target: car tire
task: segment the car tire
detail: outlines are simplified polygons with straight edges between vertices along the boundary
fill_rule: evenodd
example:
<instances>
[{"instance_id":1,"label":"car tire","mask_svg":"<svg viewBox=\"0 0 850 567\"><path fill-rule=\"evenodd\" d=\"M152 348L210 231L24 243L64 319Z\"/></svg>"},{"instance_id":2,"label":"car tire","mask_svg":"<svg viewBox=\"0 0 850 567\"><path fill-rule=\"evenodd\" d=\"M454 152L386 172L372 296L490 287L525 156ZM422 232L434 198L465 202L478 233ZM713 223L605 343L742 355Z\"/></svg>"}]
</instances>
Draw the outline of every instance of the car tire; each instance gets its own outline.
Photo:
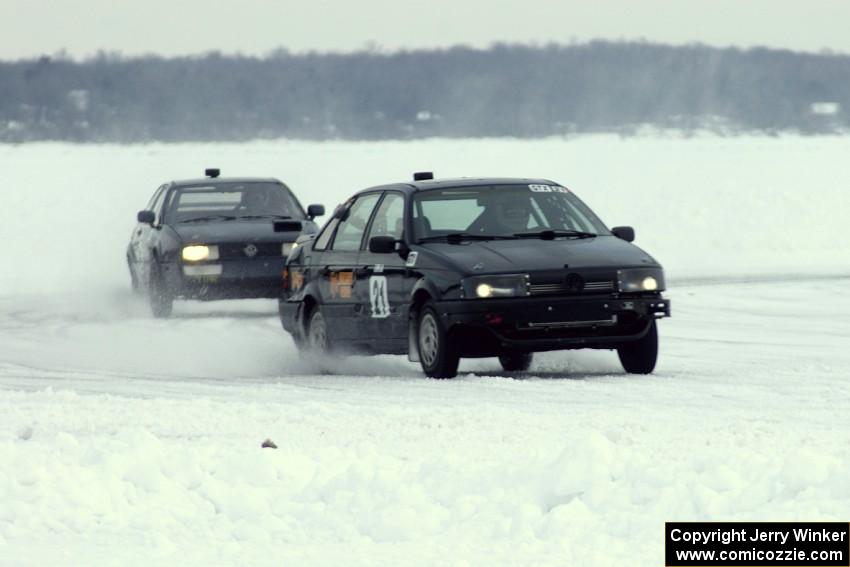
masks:
<instances>
[{"instance_id":1,"label":"car tire","mask_svg":"<svg viewBox=\"0 0 850 567\"><path fill-rule=\"evenodd\" d=\"M161 272L161 270L155 262L151 270L151 277L149 289L149 302L152 314L156 318L167 318L171 316L173 308L174 295Z\"/></svg>"},{"instance_id":2,"label":"car tire","mask_svg":"<svg viewBox=\"0 0 850 567\"><path fill-rule=\"evenodd\" d=\"M456 376L460 357L458 351L448 340L448 334L441 322L439 316L433 306L426 304L420 311L416 328L417 332L416 343L419 353L420 363L424 372L428 377L441 379L452 378Z\"/></svg>"},{"instance_id":3,"label":"car tire","mask_svg":"<svg viewBox=\"0 0 850 567\"><path fill-rule=\"evenodd\" d=\"M139 295L141 290L140 289L139 280L137 275L134 269L129 257L128 256L127 260L130 277L131 289L133 295Z\"/></svg>"},{"instance_id":4,"label":"car tire","mask_svg":"<svg viewBox=\"0 0 850 567\"><path fill-rule=\"evenodd\" d=\"M625 371L631 374L649 374L653 372L656 364L658 352L658 339L656 321L652 319L648 332L639 340L622 344L617 349L620 361Z\"/></svg>"},{"instance_id":5,"label":"car tire","mask_svg":"<svg viewBox=\"0 0 850 567\"><path fill-rule=\"evenodd\" d=\"M529 370L533 360L533 353L511 353L498 356L500 364L505 371L514 372L521 372Z\"/></svg>"},{"instance_id":6,"label":"car tire","mask_svg":"<svg viewBox=\"0 0 850 567\"><path fill-rule=\"evenodd\" d=\"M328 351L327 326L325 319L318 305L313 308L310 314L305 337L302 341L296 341L296 344L304 351L317 354Z\"/></svg>"}]
</instances>

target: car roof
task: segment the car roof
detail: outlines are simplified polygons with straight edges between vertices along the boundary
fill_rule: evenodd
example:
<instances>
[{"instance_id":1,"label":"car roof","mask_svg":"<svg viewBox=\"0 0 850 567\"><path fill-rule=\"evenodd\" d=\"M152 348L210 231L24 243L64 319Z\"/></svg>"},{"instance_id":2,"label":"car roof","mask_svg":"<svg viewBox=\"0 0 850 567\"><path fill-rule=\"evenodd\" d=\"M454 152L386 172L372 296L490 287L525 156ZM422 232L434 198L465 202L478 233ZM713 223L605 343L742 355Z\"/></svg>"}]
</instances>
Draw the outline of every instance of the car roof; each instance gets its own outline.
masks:
<instances>
[{"instance_id":1,"label":"car roof","mask_svg":"<svg viewBox=\"0 0 850 567\"><path fill-rule=\"evenodd\" d=\"M207 186L212 186L227 183L271 183L285 186L286 185L276 178L250 177L216 177L214 178L206 177L197 179L179 180L171 181L170 185L174 187Z\"/></svg>"},{"instance_id":2,"label":"car roof","mask_svg":"<svg viewBox=\"0 0 850 567\"><path fill-rule=\"evenodd\" d=\"M375 186L361 190L356 194L378 191L394 190L409 193L439 189L462 187L473 187L493 185L510 185L535 184L558 185L550 180L539 178L509 178L498 177L494 178L453 178L430 180L402 182Z\"/></svg>"}]
</instances>

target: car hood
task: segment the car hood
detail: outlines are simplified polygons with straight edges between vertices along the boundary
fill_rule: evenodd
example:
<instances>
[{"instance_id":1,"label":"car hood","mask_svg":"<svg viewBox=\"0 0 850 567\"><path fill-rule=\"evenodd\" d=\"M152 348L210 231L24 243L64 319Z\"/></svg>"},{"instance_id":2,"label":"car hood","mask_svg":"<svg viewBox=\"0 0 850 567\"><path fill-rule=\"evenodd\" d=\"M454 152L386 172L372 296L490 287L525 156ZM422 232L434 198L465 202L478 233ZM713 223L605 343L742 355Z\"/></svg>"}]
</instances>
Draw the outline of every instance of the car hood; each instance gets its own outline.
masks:
<instances>
[{"instance_id":1,"label":"car hood","mask_svg":"<svg viewBox=\"0 0 850 567\"><path fill-rule=\"evenodd\" d=\"M206 223L191 223L174 225L173 229L177 232L184 244L193 243L213 244L235 242L284 242L295 241L301 232L275 232L273 222L269 220L234 221L214 221Z\"/></svg>"},{"instance_id":2,"label":"car hood","mask_svg":"<svg viewBox=\"0 0 850 567\"><path fill-rule=\"evenodd\" d=\"M537 239L474 241L460 244L432 243L422 247L448 261L459 271L469 274L501 273L514 271L523 273L556 268L615 268L639 266L658 266L657 261L638 247L614 236L605 235L586 239L567 239L543 240Z\"/></svg>"}]
</instances>

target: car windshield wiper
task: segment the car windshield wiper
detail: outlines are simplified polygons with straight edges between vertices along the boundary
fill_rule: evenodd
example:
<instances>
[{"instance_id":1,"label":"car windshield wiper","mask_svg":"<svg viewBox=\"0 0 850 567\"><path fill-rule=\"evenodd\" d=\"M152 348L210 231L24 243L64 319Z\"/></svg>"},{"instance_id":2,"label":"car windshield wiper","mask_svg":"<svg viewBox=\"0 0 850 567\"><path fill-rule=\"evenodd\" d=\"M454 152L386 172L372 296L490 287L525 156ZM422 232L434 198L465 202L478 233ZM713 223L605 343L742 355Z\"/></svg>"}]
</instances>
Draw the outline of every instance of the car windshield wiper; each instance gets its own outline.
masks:
<instances>
[{"instance_id":1,"label":"car windshield wiper","mask_svg":"<svg viewBox=\"0 0 850 567\"><path fill-rule=\"evenodd\" d=\"M514 236L521 238L538 238L544 240L552 240L559 237L584 238L592 238L598 236L596 233L572 230L556 229L547 229L545 230L539 231L515 233Z\"/></svg>"},{"instance_id":2,"label":"car windshield wiper","mask_svg":"<svg viewBox=\"0 0 850 567\"><path fill-rule=\"evenodd\" d=\"M497 235L479 234L457 233L452 233L444 235L438 235L426 237L418 239L417 243L424 243L438 241L445 241L449 243L459 243L463 241L472 241L470 240L480 241L514 239L518 237L511 235Z\"/></svg>"},{"instance_id":3,"label":"car windshield wiper","mask_svg":"<svg viewBox=\"0 0 850 567\"><path fill-rule=\"evenodd\" d=\"M237 218L235 216L227 215L211 215L205 216L197 217L180 221L178 223L188 223L208 221L215 220L233 220Z\"/></svg>"},{"instance_id":4,"label":"car windshield wiper","mask_svg":"<svg viewBox=\"0 0 850 567\"><path fill-rule=\"evenodd\" d=\"M236 219L287 219L291 219L291 216L270 214L264 215L239 215Z\"/></svg>"}]
</instances>

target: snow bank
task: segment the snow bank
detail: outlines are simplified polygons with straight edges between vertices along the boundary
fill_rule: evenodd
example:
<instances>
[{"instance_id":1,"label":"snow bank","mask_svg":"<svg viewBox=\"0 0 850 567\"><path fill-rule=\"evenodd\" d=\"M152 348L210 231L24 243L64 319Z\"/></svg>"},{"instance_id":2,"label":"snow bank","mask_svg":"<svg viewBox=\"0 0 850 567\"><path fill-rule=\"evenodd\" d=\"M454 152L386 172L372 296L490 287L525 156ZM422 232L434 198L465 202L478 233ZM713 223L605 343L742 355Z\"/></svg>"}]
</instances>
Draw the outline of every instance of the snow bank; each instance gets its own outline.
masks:
<instances>
[{"instance_id":1,"label":"snow bank","mask_svg":"<svg viewBox=\"0 0 850 567\"><path fill-rule=\"evenodd\" d=\"M850 448L839 431L802 428L782 409L715 408L686 400L691 417L686 420L673 395L666 416L653 401L641 412L640 386L607 379L591 384L560 384L546 393L564 398L547 406L543 396L522 384L499 384L505 395L441 406L433 399L406 404L272 391L267 401L242 402L238 389L230 399L145 399L48 391L4 394L0 462L0 539L17 566L46 562L136 564L232 563L387 564L538 564L653 565L662 557L660 530L665 519L843 520L850 503ZM409 385L365 385L370 394L393 398ZM276 440L279 450L259 449L266 435ZM651 377L647 389L670 380Z\"/></svg>"}]
</instances>

